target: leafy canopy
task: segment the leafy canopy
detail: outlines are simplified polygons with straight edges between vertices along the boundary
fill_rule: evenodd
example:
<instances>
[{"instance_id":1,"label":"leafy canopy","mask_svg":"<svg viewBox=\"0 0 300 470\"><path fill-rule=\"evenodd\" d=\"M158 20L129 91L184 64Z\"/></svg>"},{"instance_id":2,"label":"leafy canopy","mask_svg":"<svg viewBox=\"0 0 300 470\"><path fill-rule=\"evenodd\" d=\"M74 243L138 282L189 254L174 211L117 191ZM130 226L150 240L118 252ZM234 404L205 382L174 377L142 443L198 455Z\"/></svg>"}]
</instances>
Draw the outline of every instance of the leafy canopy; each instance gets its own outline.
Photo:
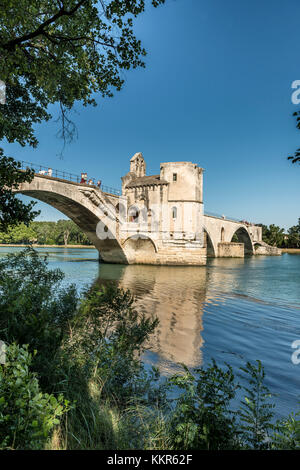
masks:
<instances>
[{"instance_id":1,"label":"leafy canopy","mask_svg":"<svg viewBox=\"0 0 300 470\"><path fill-rule=\"evenodd\" d=\"M289 246L293 248L300 248L300 217L298 220L298 224L289 228L288 231L288 238Z\"/></svg>"},{"instance_id":2,"label":"leafy canopy","mask_svg":"<svg viewBox=\"0 0 300 470\"><path fill-rule=\"evenodd\" d=\"M62 137L66 138L72 136L73 126L66 113L76 101L80 101L85 105L95 105L94 93L99 93L104 97L113 95L113 90L120 90L123 84L122 71L144 66L143 57L146 53L140 42L135 36L133 30L133 19L145 10L145 0L31 0L11 0L0 4L1 23L0 28L0 61L1 79L6 85L6 104L0 107L0 140L5 138L10 142L18 142L22 145L29 144L36 147L37 141L32 125L51 118L48 108L49 104L59 103L61 108L62 130ZM155 8L166 0L150 0Z\"/></svg>"},{"instance_id":3,"label":"leafy canopy","mask_svg":"<svg viewBox=\"0 0 300 470\"><path fill-rule=\"evenodd\" d=\"M31 210L36 203L32 202L26 205L21 200L17 199L11 189L17 189L21 183L32 180L33 176L33 170L20 171L20 163L16 162L13 158L5 156L1 148L0 149L0 232L4 232L7 231L9 226L23 222L28 225L39 212L33 211Z\"/></svg>"},{"instance_id":4,"label":"leafy canopy","mask_svg":"<svg viewBox=\"0 0 300 470\"><path fill-rule=\"evenodd\" d=\"M275 246L280 247L284 245L285 233L284 229L279 227L274 224L270 224L270 226L269 227L263 224L257 224L262 227L262 238L264 242L272 246Z\"/></svg>"},{"instance_id":5,"label":"leafy canopy","mask_svg":"<svg viewBox=\"0 0 300 470\"><path fill-rule=\"evenodd\" d=\"M145 10L145 0L33 0L10 0L0 3L0 91L3 92L1 85L5 84L6 89L5 104L0 104L0 141L5 139L10 143L17 142L23 146L27 144L36 147L38 143L34 129L34 125L50 119L49 105L58 103L61 111L60 115L61 125L60 135L65 143L73 138L76 129L68 114L75 102L79 101L85 105L96 105L94 95L98 93L103 97L113 96L113 90L120 90L123 84L122 71L144 66L143 57L146 53L133 31L133 19ZM23 222L28 223L37 215L32 211L33 203L25 205L18 200L9 188L24 181L30 181L34 174L17 172L17 164L12 160L4 156L0 148L0 231L7 230L8 226ZM150 0L155 8L166 0Z\"/></svg>"}]
</instances>

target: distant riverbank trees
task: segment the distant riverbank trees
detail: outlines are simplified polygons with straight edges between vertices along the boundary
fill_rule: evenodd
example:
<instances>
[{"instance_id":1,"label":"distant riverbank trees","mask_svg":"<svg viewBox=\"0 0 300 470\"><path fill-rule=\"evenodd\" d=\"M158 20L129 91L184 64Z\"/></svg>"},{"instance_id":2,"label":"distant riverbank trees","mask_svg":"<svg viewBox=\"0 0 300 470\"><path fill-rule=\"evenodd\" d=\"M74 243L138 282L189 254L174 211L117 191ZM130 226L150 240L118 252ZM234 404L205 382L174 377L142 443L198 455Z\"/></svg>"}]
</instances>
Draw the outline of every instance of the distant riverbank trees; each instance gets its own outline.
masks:
<instances>
[{"instance_id":1,"label":"distant riverbank trees","mask_svg":"<svg viewBox=\"0 0 300 470\"><path fill-rule=\"evenodd\" d=\"M82 230L71 220L58 220L57 222L39 221L31 222L28 226L23 223L19 225L10 227L4 232L0 232L0 244L29 244L52 245L93 245ZM269 225L258 224L262 229L262 240L269 245L281 248L300 248L300 217L297 224L291 227L286 231L282 228L273 224ZM239 241L233 239L231 241Z\"/></svg>"},{"instance_id":2,"label":"distant riverbank trees","mask_svg":"<svg viewBox=\"0 0 300 470\"><path fill-rule=\"evenodd\" d=\"M56 222L38 221L33 222L28 226L23 223L16 226L9 227L6 232L0 232L0 243L5 244L30 244L53 245L66 245L70 244L75 245L92 245L92 243L80 228L71 220L60 220Z\"/></svg>"},{"instance_id":3,"label":"distant riverbank trees","mask_svg":"<svg viewBox=\"0 0 300 470\"><path fill-rule=\"evenodd\" d=\"M282 228L273 224L269 225L257 224L262 227L262 238L264 242L272 246L276 246L280 248L300 248L300 217L298 220L298 224L291 227L286 231Z\"/></svg>"}]
</instances>

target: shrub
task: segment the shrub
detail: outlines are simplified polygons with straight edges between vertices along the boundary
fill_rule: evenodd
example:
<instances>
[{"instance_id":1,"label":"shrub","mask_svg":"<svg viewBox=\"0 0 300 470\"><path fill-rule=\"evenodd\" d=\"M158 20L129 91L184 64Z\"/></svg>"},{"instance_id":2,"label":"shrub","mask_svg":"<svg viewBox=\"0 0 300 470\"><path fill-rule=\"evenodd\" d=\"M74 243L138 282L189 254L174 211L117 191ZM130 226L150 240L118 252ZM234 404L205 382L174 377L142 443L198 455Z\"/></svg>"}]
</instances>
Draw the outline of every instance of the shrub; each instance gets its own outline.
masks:
<instances>
[{"instance_id":1,"label":"shrub","mask_svg":"<svg viewBox=\"0 0 300 470\"><path fill-rule=\"evenodd\" d=\"M64 276L60 270L48 270L46 258L40 258L35 250L28 248L19 253L10 255L0 261L0 338L9 344L15 342L20 345L28 343L30 352L37 350L38 354L32 358L32 370L38 373L41 387L44 391L51 392L57 380L56 375L58 367L60 350L63 339L68 332L69 321L75 315L78 302L78 296L74 286L63 288L60 284Z\"/></svg>"},{"instance_id":2,"label":"shrub","mask_svg":"<svg viewBox=\"0 0 300 470\"><path fill-rule=\"evenodd\" d=\"M293 413L287 417L277 422L275 426L275 430L274 434L272 438L271 447L272 449L281 450L300 450L300 412L296 413Z\"/></svg>"},{"instance_id":3,"label":"shrub","mask_svg":"<svg viewBox=\"0 0 300 470\"><path fill-rule=\"evenodd\" d=\"M247 385L243 387L245 394L244 399L241 403L239 414L241 422L241 429L245 443L251 448L256 449L264 449L268 448L270 444L269 435L270 430L273 430L272 420L274 416L273 409L275 405L269 402L272 396L269 390L264 384L265 374L261 361L257 360L255 365L247 362L246 366L239 369L247 375L245 377Z\"/></svg>"},{"instance_id":4,"label":"shrub","mask_svg":"<svg viewBox=\"0 0 300 470\"><path fill-rule=\"evenodd\" d=\"M72 329L73 333L66 347L67 355L80 365L85 372L85 378L97 380L103 398L117 401L119 406L125 406L132 397L143 396L148 391L150 382L157 378L156 371L146 374L141 359L141 355L144 350L146 342L156 327L158 320L148 318L143 314L138 313L133 307L133 297L128 291L124 291L112 285L100 289L94 286L87 294L81 304L78 314L72 323Z\"/></svg>"},{"instance_id":5,"label":"shrub","mask_svg":"<svg viewBox=\"0 0 300 470\"><path fill-rule=\"evenodd\" d=\"M39 449L49 447L75 449L171 449L180 450L203 449L215 450L228 449L300 449L300 432L299 413L273 425L273 406L270 402L271 395L264 383L265 374L260 360L242 368L245 386L236 382L231 366L219 367L214 361L205 368L197 368L193 372L183 365L183 374L177 374L167 380L161 381L158 369L146 370L142 360L142 354L158 322L156 318L149 318L135 310L133 295L112 285L100 289L96 284L86 292L80 303L74 286L63 288L60 284L64 274L57 270L48 270L46 259L41 259L34 250L29 249L0 261L0 338L12 345L7 348L7 362L0 366L0 448ZM238 410L234 410L232 404L238 389L243 389L243 399ZM62 418L68 409L68 427Z\"/></svg>"},{"instance_id":6,"label":"shrub","mask_svg":"<svg viewBox=\"0 0 300 470\"><path fill-rule=\"evenodd\" d=\"M6 347L6 360L5 364L0 364L0 449L43 449L46 442L50 437L55 426L59 424L61 418L68 409L68 402L63 399L62 394L56 398L52 395L41 393L36 375L30 371L32 356L28 351L28 347L21 347L15 344Z\"/></svg>"},{"instance_id":7,"label":"shrub","mask_svg":"<svg viewBox=\"0 0 300 470\"><path fill-rule=\"evenodd\" d=\"M185 375L176 374L169 379L170 386L174 386L183 391L175 400L175 408L171 413L169 426L173 448L186 450L195 449L217 450L222 449L230 449L238 447L237 436L237 428L235 420L235 414L229 407L231 401L234 397L238 385L235 384L234 377L231 367L227 365L227 370L220 369L213 360L211 365L206 369L195 369L193 374L184 366Z\"/></svg>"}]
</instances>

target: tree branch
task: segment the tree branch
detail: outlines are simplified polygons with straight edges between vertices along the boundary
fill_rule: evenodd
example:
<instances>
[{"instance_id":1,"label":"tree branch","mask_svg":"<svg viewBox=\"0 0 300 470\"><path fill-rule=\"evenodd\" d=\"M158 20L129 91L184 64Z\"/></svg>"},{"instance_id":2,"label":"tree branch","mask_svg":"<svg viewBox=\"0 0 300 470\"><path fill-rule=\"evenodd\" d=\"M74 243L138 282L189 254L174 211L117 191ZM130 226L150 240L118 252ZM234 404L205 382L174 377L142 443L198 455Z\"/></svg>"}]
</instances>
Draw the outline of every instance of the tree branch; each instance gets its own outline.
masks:
<instances>
[{"instance_id":1,"label":"tree branch","mask_svg":"<svg viewBox=\"0 0 300 470\"><path fill-rule=\"evenodd\" d=\"M69 42L77 41L81 41L81 40L85 41L89 41L100 45L110 47L115 49L117 47L113 44L113 40L111 40L111 43L103 42L102 42L94 38L89 37L85 36L74 37L62 36L54 34L49 35L49 34L44 32L43 34L50 40L53 38L56 39Z\"/></svg>"},{"instance_id":2,"label":"tree branch","mask_svg":"<svg viewBox=\"0 0 300 470\"><path fill-rule=\"evenodd\" d=\"M80 0L72 9L68 11L64 9L64 6L54 15L41 24L35 31L14 39L6 43L1 45L2 48L8 50L14 49L18 45L28 40L36 37L45 33L45 28L52 24L60 18L64 16L72 16L84 3L89 0Z\"/></svg>"}]
</instances>

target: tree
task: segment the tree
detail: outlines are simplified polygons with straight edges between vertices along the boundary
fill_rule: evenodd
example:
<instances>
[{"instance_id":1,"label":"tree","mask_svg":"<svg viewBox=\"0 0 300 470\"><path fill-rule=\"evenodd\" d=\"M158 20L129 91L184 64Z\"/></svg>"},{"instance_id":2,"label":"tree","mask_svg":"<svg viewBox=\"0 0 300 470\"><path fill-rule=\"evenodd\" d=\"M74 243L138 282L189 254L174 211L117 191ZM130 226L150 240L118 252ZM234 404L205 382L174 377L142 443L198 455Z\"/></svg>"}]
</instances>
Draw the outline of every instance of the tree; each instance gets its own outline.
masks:
<instances>
[{"instance_id":1,"label":"tree","mask_svg":"<svg viewBox=\"0 0 300 470\"><path fill-rule=\"evenodd\" d=\"M31 227L27 227L24 223L22 223L15 227L10 227L4 232L0 232L0 243L24 244L28 244L36 242L37 238L37 234Z\"/></svg>"},{"instance_id":2,"label":"tree","mask_svg":"<svg viewBox=\"0 0 300 470\"><path fill-rule=\"evenodd\" d=\"M288 247L293 248L300 248L300 217L298 220L298 225L293 226L289 228L288 233L288 239L287 241Z\"/></svg>"},{"instance_id":3,"label":"tree","mask_svg":"<svg viewBox=\"0 0 300 470\"><path fill-rule=\"evenodd\" d=\"M291 160L293 164L294 163L300 163L300 148L298 148L293 155L288 156L288 160ZM296 126L300 131L300 111L297 111L293 113L293 116L296 117Z\"/></svg>"},{"instance_id":4,"label":"tree","mask_svg":"<svg viewBox=\"0 0 300 470\"><path fill-rule=\"evenodd\" d=\"M21 183L31 181L33 177L33 171L30 170L20 171L20 163L16 162L13 158L5 156L2 149L0 147L0 231L7 231L10 226L19 224L19 223L24 222L27 226L39 212L32 211L32 207L36 204L32 202L26 205L21 200L17 199L11 189L17 189Z\"/></svg>"},{"instance_id":5,"label":"tree","mask_svg":"<svg viewBox=\"0 0 300 470\"><path fill-rule=\"evenodd\" d=\"M55 238L54 236L56 224L55 222L39 221L40 222L34 221L31 226L36 233L37 235L37 243L40 244L56 244Z\"/></svg>"},{"instance_id":6,"label":"tree","mask_svg":"<svg viewBox=\"0 0 300 470\"><path fill-rule=\"evenodd\" d=\"M17 244L21 243L25 244L36 243L43 245L68 245L66 244L92 245L92 243L81 229L71 220L60 220L56 222L34 221L28 227L23 223L17 226L9 226L6 231L0 232L0 243L8 244L10 243Z\"/></svg>"},{"instance_id":7,"label":"tree","mask_svg":"<svg viewBox=\"0 0 300 470\"><path fill-rule=\"evenodd\" d=\"M261 224L257 225L262 227L262 238L264 242L272 246L275 246L280 247L284 244L285 236L284 229L272 224L268 227L268 226Z\"/></svg>"},{"instance_id":8,"label":"tree","mask_svg":"<svg viewBox=\"0 0 300 470\"><path fill-rule=\"evenodd\" d=\"M55 242L58 244L65 244L63 245L72 244L76 244L91 245L91 242L81 229L71 220L58 220L56 224L55 231Z\"/></svg>"},{"instance_id":9,"label":"tree","mask_svg":"<svg viewBox=\"0 0 300 470\"><path fill-rule=\"evenodd\" d=\"M0 31L0 61L1 79L6 85L6 105L0 106L0 139L6 138L10 142L18 141L21 145L29 144L33 146L37 146L37 139L32 125L51 118L47 105L59 103L61 112L62 136L66 139L72 135L74 128L67 115L76 101L81 101L85 106L89 104L95 105L94 93L99 93L103 96L113 96L113 89L120 90L124 82L121 74L123 70L144 66L143 57L146 53L140 42L133 33L133 19L145 10L145 0L31 0L12 0L0 5L1 20ZM166 0L151 0L155 8Z\"/></svg>"},{"instance_id":10,"label":"tree","mask_svg":"<svg viewBox=\"0 0 300 470\"><path fill-rule=\"evenodd\" d=\"M56 224L56 234L55 238L57 244L61 244L68 245L69 242L73 242L74 240L74 236L76 233L76 225L70 220L58 220Z\"/></svg>"},{"instance_id":11,"label":"tree","mask_svg":"<svg viewBox=\"0 0 300 470\"><path fill-rule=\"evenodd\" d=\"M81 102L85 105L97 105L94 97L97 93L105 97L113 96L113 90L120 90L123 84L122 71L144 65L143 58L146 53L133 31L133 19L145 10L145 0L30 0L11 0L0 4L0 61L1 81L6 85L6 97L5 104L0 104L0 141L6 139L9 143L17 142L23 146L27 144L36 147L38 142L33 125L50 119L49 104L59 104L61 126L60 135L65 143L74 136L75 127L68 114L75 102ZM31 211L33 204L25 205L18 201L9 189L4 190L0 180L0 208L3 224L2 229L13 223L23 219L26 223L32 218ZM1 150L0 158L1 166L1 176L8 169L15 178L7 178L4 183L9 187L24 180L25 175L15 171L17 166L15 162L5 159ZM166 0L150 0L155 8ZM25 173L26 177L33 176L32 173Z\"/></svg>"}]
</instances>

